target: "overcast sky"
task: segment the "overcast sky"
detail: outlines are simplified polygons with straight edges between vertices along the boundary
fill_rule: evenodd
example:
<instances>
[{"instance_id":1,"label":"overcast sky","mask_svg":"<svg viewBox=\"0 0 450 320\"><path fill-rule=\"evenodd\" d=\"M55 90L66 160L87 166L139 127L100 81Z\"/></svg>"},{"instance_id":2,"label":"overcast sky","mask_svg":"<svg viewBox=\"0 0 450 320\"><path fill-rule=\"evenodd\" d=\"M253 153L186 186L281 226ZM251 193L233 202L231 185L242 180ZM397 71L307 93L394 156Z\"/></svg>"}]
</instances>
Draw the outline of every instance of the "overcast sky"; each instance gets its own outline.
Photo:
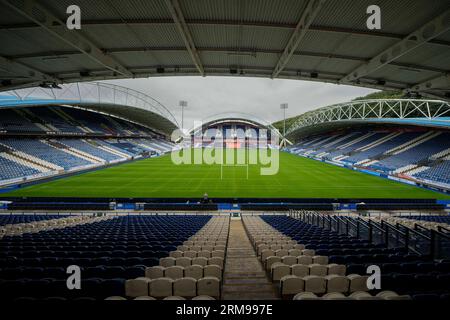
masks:
<instances>
[{"instance_id":1,"label":"overcast sky","mask_svg":"<svg viewBox=\"0 0 450 320\"><path fill-rule=\"evenodd\" d=\"M156 77L144 79L113 80L109 82L131 88L149 95L167 107L174 115L181 125L181 112L178 104L180 100L188 100L188 107L185 111L185 128L192 128L194 120L201 120L219 113L228 112L241 112L254 115L258 118L269 122L273 122L284 118L280 109L280 103L288 103L287 117L295 116L312 109L340 102L346 102L356 97L377 91L370 89L308 81L289 80L242 77Z\"/></svg>"}]
</instances>

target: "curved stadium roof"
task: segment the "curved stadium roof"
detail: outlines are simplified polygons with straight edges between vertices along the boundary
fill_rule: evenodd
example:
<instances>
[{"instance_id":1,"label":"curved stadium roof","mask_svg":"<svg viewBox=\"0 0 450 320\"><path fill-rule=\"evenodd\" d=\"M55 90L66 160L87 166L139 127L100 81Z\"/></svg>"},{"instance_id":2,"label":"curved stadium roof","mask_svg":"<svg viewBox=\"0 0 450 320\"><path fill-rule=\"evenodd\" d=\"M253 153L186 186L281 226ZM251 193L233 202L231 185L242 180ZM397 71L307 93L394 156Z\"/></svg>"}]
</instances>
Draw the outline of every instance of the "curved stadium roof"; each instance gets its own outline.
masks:
<instances>
[{"instance_id":1,"label":"curved stadium roof","mask_svg":"<svg viewBox=\"0 0 450 320\"><path fill-rule=\"evenodd\" d=\"M163 105L156 100L147 95L132 89L106 83L94 82L89 82L85 83L76 83L61 85L59 89L38 87L14 90L2 93L0 96L0 109L5 108L21 107L50 106L54 105L73 106L118 117L137 123L155 130L167 135L169 135L178 127L178 123L172 113Z\"/></svg>"},{"instance_id":2,"label":"curved stadium roof","mask_svg":"<svg viewBox=\"0 0 450 320\"><path fill-rule=\"evenodd\" d=\"M66 8L73 3L69 0L0 0L0 91L51 83L66 83L106 79L180 75L221 75L300 79L353 85L381 89L398 89L416 92L432 98L449 100L450 80L450 8L448 0L258 0L143 0L77 1L82 13L82 30L69 30L65 26ZM366 26L367 7L373 4L380 5L382 16L381 30L368 30Z\"/></svg>"}]
</instances>

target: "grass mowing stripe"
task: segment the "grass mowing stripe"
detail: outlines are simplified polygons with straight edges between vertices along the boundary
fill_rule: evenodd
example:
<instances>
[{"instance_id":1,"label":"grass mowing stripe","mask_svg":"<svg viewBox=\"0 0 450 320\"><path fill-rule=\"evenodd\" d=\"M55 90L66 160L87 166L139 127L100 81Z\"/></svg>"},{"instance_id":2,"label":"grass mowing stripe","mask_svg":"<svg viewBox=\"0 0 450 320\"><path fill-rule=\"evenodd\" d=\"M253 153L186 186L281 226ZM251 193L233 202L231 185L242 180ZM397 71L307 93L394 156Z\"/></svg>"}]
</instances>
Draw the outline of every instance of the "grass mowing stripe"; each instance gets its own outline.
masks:
<instances>
[{"instance_id":1,"label":"grass mowing stripe","mask_svg":"<svg viewBox=\"0 0 450 320\"><path fill-rule=\"evenodd\" d=\"M174 165L169 155L156 158L142 160L52 181L27 187L3 194L5 196L86 197L200 197L206 192L212 197L245 197L268 198L274 197L299 198L425 198L450 199L449 196L393 181L377 177L286 153L280 153L279 171L276 175L260 176L260 165L250 165L248 180L245 167L224 167L224 179L220 178L220 165Z\"/></svg>"}]
</instances>

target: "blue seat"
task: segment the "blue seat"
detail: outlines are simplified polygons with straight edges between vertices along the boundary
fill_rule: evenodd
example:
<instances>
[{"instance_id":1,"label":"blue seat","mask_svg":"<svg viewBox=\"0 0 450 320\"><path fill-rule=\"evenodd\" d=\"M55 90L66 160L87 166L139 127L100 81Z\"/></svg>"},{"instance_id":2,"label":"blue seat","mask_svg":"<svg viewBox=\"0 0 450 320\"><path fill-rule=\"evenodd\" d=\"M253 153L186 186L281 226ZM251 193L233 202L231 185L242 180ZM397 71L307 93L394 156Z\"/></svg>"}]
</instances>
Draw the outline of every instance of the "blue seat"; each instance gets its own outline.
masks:
<instances>
[{"instance_id":1,"label":"blue seat","mask_svg":"<svg viewBox=\"0 0 450 320\"><path fill-rule=\"evenodd\" d=\"M127 267L125 270L125 272L124 276L129 279L133 279L139 277L144 277L145 275L145 270L146 266L142 265L136 265L135 266Z\"/></svg>"},{"instance_id":2,"label":"blue seat","mask_svg":"<svg viewBox=\"0 0 450 320\"><path fill-rule=\"evenodd\" d=\"M404 272L404 271L399 264L393 263L384 263L383 265L382 263L381 269L382 273L397 273Z\"/></svg>"}]
</instances>

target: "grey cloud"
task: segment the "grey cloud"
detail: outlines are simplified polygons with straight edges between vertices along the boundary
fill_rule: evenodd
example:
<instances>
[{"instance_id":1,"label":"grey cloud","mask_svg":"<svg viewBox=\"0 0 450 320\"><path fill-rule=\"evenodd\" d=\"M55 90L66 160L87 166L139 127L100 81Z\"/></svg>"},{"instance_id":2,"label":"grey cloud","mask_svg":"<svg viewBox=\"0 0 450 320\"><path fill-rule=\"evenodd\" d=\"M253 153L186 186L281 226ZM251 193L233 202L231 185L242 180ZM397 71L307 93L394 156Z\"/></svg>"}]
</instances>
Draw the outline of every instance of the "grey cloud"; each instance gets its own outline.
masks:
<instances>
[{"instance_id":1,"label":"grey cloud","mask_svg":"<svg viewBox=\"0 0 450 320\"><path fill-rule=\"evenodd\" d=\"M365 95L377 90L307 81L240 77L154 77L156 78L140 79L114 80L108 82L131 88L149 95L158 100L169 109L180 122L181 112L177 102L184 100L188 101L188 107L185 111L185 127L192 127L194 120L200 120L219 113L237 111L254 115L269 122L273 122L282 119L282 113L278 106L282 103L290 103L287 112L287 116L294 116L313 109L332 104L348 101L356 97Z\"/></svg>"}]
</instances>

